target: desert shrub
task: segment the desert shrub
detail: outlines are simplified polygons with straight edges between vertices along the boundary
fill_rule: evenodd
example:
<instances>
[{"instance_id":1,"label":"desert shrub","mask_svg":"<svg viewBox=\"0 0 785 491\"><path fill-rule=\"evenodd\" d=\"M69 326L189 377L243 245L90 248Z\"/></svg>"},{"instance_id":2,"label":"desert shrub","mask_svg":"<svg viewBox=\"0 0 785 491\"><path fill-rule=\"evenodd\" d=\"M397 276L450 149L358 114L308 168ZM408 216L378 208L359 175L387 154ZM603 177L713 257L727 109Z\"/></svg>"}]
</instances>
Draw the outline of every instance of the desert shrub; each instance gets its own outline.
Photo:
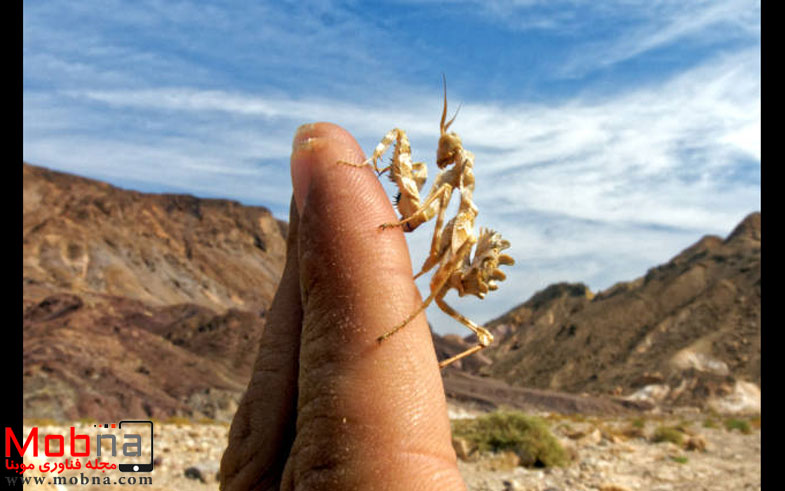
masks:
<instances>
[{"instance_id":1,"label":"desert shrub","mask_svg":"<svg viewBox=\"0 0 785 491\"><path fill-rule=\"evenodd\" d=\"M473 419L464 419L452 421L452 430L455 437L462 438L475 445L481 451L513 451L519 456L522 465L529 467L548 467L565 465L568 461L567 454L556 438L542 419L516 411L509 412L496 412Z\"/></svg>"},{"instance_id":2,"label":"desert shrub","mask_svg":"<svg viewBox=\"0 0 785 491\"><path fill-rule=\"evenodd\" d=\"M671 426L659 426L654 432L652 436L652 440L654 443L669 442L682 446L684 435L678 428Z\"/></svg>"},{"instance_id":3,"label":"desert shrub","mask_svg":"<svg viewBox=\"0 0 785 491\"><path fill-rule=\"evenodd\" d=\"M171 424L179 426L184 426L189 425L191 424L191 420L187 418L179 416L171 416L164 421L165 424Z\"/></svg>"},{"instance_id":4,"label":"desert shrub","mask_svg":"<svg viewBox=\"0 0 785 491\"><path fill-rule=\"evenodd\" d=\"M737 430L745 434L748 434L752 432L751 426L748 421L743 420L734 418L730 418L725 420L724 426L728 431Z\"/></svg>"},{"instance_id":5,"label":"desert shrub","mask_svg":"<svg viewBox=\"0 0 785 491\"><path fill-rule=\"evenodd\" d=\"M694 435L695 431L691 427L694 422L686 420L680 420L677 424L673 425L673 429L674 428L685 435Z\"/></svg>"},{"instance_id":6,"label":"desert shrub","mask_svg":"<svg viewBox=\"0 0 785 491\"><path fill-rule=\"evenodd\" d=\"M687 420L681 420L676 426L676 428L684 432L687 432L692 425L693 424L691 421Z\"/></svg>"},{"instance_id":7,"label":"desert shrub","mask_svg":"<svg viewBox=\"0 0 785 491\"><path fill-rule=\"evenodd\" d=\"M645 427L645 420L642 418L637 418L633 420L632 419L631 426L635 428L642 429Z\"/></svg>"},{"instance_id":8,"label":"desert shrub","mask_svg":"<svg viewBox=\"0 0 785 491\"><path fill-rule=\"evenodd\" d=\"M708 428L715 429L719 427L719 425L717 421L713 418L709 417L704 420L703 425L704 428Z\"/></svg>"},{"instance_id":9,"label":"desert shrub","mask_svg":"<svg viewBox=\"0 0 785 491\"><path fill-rule=\"evenodd\" d=\"M677 463L684 464L688 463L688 458L684 456L670 456L669 459Z\"/></svg>"},{"instance_id":10,"label":"desert shrub","mask_svg":"<svg viewBox=\"0 0 785 491\"><path fill-rule=\"evenodd\" d=\"M625 438L634 438L632 439L641 438L645 438L645 432L646 420L643 418L639 417L632 420L625 426L617 432Z\"/></svg>"},{"instance_id":11,"label":"desert shrub","mask_svg":"<svg viewBox=\"0 0 785 491\"><path fill-rule=\"evenodd\" d=\"M761 427L761 416L759 415L750 419L749 422L752 427L756 429L760 429Z\"/></svg>"}]
</instances>

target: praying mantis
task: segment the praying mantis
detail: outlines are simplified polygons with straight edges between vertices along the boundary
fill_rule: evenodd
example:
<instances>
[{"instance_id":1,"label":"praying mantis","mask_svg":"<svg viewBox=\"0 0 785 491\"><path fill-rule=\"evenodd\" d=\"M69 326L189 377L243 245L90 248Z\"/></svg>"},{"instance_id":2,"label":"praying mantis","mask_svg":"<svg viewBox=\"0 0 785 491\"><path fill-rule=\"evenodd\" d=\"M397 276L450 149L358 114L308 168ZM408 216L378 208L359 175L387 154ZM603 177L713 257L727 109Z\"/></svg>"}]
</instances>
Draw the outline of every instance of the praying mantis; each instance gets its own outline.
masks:
<instances>
[{"instance_id":1,"label":"praying mantis","mask_svg":"<svg viewBox=\"0 0 785 491\"><path fill-rule=\"evenodd\" d=\"M398 188L395 204L402 218L397 222L380 224L381 230L401 226L405 232L411 232L431 219L436 219L429 255L415 279L439 265L430 282L430 294L416 310L400 323L377 338L380 343L402 329L434 301L440 309L474 332L478 341L477 345L438 363L441 369L490 345L494 339L490 332L459 313L445 302L444 298L450 289L455 289L461 297L472 294L482 299L489 291L498 289L497 281L502 281L507 277L498 266L515 264L513 258L501 251L510 247L510 243L493 230L481 229L479 236L474 231L475 220L479 211L473 200L475 182L473 153L465 149L459 136L454 132L448 132L458 113L446 122L447 108L446 77L444 83L444 100L436 162L440 171L425 199L419 195L427 178L427 168L424 162L412 162L410 145L405 130L394 128L388 132L365 162L358 164L342 161L338 163L358 167L371 164L378 175L389 172L389 177ZM446 211L455 190L460 196L459 208L455 216L443 227ZM393 144L394 148L390 165L380 169L376 163ZM471 258L472 247L476 250Z\"/></svg>"}]
</instances>

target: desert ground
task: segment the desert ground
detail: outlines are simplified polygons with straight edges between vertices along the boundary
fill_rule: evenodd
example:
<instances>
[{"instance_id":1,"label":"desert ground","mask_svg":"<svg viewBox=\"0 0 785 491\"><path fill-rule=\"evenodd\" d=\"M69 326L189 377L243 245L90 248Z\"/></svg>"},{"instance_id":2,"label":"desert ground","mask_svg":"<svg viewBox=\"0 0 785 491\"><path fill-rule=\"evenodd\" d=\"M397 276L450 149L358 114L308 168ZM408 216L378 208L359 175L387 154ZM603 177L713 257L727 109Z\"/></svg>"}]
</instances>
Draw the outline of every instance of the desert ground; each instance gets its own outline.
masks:
<instances>
[{"instance_id":1,"label":"desert ground","mask_svg":"<svg viewBox=\"0 0 785 491\"><path fill-rule=\"evenodd\" d=\"M761 488L761 444L760 417L733 417L683 410L669 413L652 412L639 415L604 417L539 413L572 460L563 467L525 468L513 452L486 453L468 452L455 442L461 457L457 463L470 491L518 490L547 491L597 490L608 491L638 490L657 491L684 490L756 490ZM194 421L172 418L155 426L155 467L152 473L137 475L152 477L152 484L122 487L128 489L163 490L218 490L216 475L228 432L228 424L204 420ZM38 425L40 445L47 433L67 434L70 424L46 425L45 421L27 421L26 432L30 425ZM655 435L660 427L679 427L683 440L681 444L665 441L657 443ZM451 404L449 410L452 421L482 415L481 410ZM106 486L80 485L53 485L49 476L48 484L35 489L79 490L106 489ZM116 471L101 475L114 481L122 474ZM92 422L76 422L74 426L85 429L91 427ZM40 458L24 460L37 466L46 460ZM63 476L80 476L78 471L64 471ZM37 468L24 474L28 476L41 475ZM63 459L50 458L54 463Z\"/></svg>"}]
</instances>

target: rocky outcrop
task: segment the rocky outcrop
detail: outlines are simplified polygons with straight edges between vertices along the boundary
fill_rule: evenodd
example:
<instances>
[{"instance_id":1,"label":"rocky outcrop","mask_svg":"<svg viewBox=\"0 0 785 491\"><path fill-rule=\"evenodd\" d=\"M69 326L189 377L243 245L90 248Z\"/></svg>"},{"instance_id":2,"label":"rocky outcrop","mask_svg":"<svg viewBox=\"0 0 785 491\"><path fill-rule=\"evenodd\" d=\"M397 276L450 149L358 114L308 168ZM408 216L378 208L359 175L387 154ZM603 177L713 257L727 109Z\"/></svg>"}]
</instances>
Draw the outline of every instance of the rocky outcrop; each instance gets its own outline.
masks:
<instances>
[{"instance_id":1,"label":"rocky outcrop","mask_svg":"<svg viewBox=\"0 0 785 491\"><path fill-rule=\"evenodd\" d=\"M100 182L23 164L24 215L23 220L23 272L24 416L71 420L90 417L101 421L132 417L159 418L177 415L230 420L249 377L265 322L264 318L283 268L286 226L262 207L248 207L232 201L203 199L179 195L156 195L123 190Z\"/></svg>"},{"instance_id":2,"label":"rocky outcrop","mask_svg":"<svg viewBox=\"0 0 785 491\"><path fill-rule=\"evenodd\" d=\"M76 294L97 293L139 300L152 305L170 305L180 303L193 303L218 311L233 308L256 311L269 305L282 270L285 247L285 224L275 219L266 208L245 206L229 200L201 199L184 195L148 194L120 189L101 182L23 164L23 277L25 298L38 302L53 292L68 292Z\"/></svg>"},{"instance_id":3,"label":"rocky outcrop","mask_svg":"<svg viewBox=\"0 0 785 491\"><path fill-rule=\"evenodd\" d=\"M706 236L663 265L650 269L645 276L630 282L620 283L595 295L583 284L563 284L553 285L536 294L528 301L487 325L491 328L514 332L483 352L493 362L478 369L478 373L504 380L513 385L580 393L584 392L641 396L641 390L649 394L659 393L656 401L673 404L704 405L725 397L737 397L740 389L749 394L749 387L738 382L761 384L761 228L760 213L753 213L744 219L726 239Z\"/></svg>"}]
</instances>

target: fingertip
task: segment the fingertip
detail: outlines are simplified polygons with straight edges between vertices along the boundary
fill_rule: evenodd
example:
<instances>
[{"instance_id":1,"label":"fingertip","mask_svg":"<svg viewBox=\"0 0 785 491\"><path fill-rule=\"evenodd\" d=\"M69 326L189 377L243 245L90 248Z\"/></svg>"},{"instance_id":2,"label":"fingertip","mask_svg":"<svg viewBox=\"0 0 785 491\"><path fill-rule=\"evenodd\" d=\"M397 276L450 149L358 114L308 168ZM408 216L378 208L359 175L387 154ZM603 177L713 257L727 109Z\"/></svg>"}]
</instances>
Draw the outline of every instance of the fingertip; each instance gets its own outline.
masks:
<instances>
[{"instance_id":1,"label":"fingertip","mask_svg":"<svg viewBox=\"0 0 785 491\"><path fill-rule=\"evenodd\" d=\"M332 163L342 160L350 162L362 162L364 158L362 150L352 135L340 126L331 123L317 122L302 125L296 130L292 145L292 151L290 164L294 198L296 203L298 212L302 215L314 171L314 167L329 162L333 159Z\"/></svg>"}]
</instances>

